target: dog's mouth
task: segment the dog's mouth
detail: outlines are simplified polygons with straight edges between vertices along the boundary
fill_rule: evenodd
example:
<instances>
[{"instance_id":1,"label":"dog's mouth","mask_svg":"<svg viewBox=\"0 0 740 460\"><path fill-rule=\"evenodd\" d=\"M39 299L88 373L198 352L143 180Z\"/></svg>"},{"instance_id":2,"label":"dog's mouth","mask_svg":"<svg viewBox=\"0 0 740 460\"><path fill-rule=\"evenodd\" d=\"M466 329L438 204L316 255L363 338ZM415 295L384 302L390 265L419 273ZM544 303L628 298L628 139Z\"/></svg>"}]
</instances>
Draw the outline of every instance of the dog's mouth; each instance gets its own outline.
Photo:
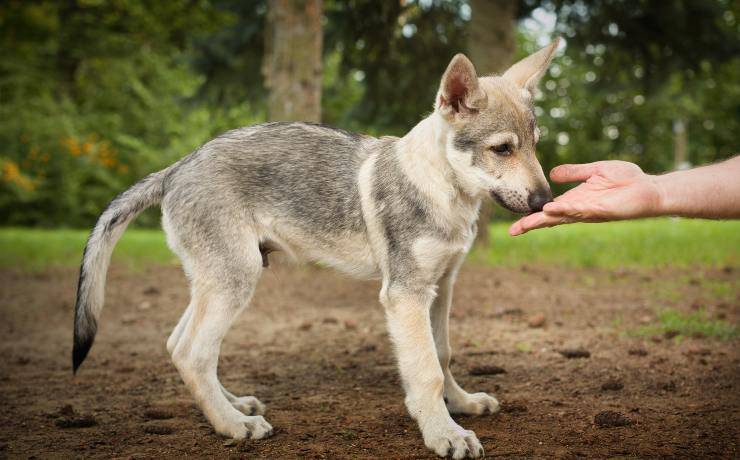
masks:
<instances>
[{"instance_id":1,"label":"dog's mouth","mask_svg":"<svg viewBox=\"0 0 740 460\"><path fill-rule=\"evenodd\" d=\"M497 191L493 190L490 193L491 197L501 206L505 209L511 212L518 214L525 214L527 215L532 213L532 211L528 209L526 210L516 209L510 206L500 195Z\"/></svg>"}]
</instances>

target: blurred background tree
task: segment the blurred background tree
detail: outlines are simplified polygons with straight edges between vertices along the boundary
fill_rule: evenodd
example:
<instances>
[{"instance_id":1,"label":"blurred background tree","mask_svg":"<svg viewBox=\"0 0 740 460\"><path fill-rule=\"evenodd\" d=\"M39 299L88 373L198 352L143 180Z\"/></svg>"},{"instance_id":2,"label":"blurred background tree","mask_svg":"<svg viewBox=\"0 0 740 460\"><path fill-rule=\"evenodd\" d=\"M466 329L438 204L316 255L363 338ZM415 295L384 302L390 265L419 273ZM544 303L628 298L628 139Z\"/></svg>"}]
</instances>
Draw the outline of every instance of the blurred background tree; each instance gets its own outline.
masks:
<instances>
[{"instance_id":1,"label":"blurred background tree","mask_svg":"<svg viewBox=\"0 0 740 460\"><path fill-rule=\"evenodd\" d=\"M615 0L402 0L396 1L340 0L175 0L167 2L124 0L5 1L0 6L0 141L0 222L5 225L89 226L110 199L141 176L165 166L224 130L265 121L268 117L309 119L373 134L403 134L432 109L440 75L455 52L469 52L481 73L500 72L513 60L532 52L559 34L566 40L542 84L536 107L543 138L537 151L546 170L559 163L618 158L636 162L650 172L665 171L683 163L702 164L736 154L740 119L740 30L736 0L669 0L662 2ZM295 113L278 115L272 104L284 104L296 99ZM139 219L140 225L156 225L156 212ZM296 93L282 89L298 82ZM308 112L296 110L308 100Z\"/></svg>"}]
</instances>

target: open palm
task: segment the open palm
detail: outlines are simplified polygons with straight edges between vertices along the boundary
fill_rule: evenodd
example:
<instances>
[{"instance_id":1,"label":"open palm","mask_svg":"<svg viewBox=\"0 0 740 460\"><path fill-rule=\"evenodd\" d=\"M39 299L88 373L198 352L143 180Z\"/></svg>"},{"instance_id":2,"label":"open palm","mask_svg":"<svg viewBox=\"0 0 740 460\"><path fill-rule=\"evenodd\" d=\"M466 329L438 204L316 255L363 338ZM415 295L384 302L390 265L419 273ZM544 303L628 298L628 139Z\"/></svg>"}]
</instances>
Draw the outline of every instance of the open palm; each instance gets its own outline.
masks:
<instances>
[{"instance_id":1,"label":"open palm","mask_svg":"<svg viewBox=\"0 0 740 460\"><path fill-rule=\"evenodd\" d=\"M552 169L550 176L554 182L562 183L584 181L584 182L545 205L542 211L527 216L514 223L508 232L515 236L537 228L549 227L565 223L578 222L597 222L650 216L657 209L660 194L652 176L646 174L635 164L622 161L601 161L587 164L562 165Z\"/></svg>"}]
</instances>

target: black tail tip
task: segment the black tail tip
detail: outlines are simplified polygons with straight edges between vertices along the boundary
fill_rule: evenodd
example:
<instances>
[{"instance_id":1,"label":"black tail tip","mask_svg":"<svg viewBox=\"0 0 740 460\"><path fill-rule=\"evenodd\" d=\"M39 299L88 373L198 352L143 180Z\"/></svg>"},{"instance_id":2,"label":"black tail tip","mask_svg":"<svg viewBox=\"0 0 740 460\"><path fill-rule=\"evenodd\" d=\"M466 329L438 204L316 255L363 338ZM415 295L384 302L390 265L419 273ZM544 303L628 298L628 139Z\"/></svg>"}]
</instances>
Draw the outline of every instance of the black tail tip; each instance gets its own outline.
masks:
<instances>
[{"instance_id":1,"label":"black tail tip","mask_svg":"<svg viewBox=\"0 0 740 460\"><path fill-rule=\"evenodd\" d=\"M91 338L81 339L76 338L73 345L72 358L73 370L73 374L76 374L76 372L87 356L89 351L92 346L94 338L90 337Z\"/></svg>"}]
</instances>

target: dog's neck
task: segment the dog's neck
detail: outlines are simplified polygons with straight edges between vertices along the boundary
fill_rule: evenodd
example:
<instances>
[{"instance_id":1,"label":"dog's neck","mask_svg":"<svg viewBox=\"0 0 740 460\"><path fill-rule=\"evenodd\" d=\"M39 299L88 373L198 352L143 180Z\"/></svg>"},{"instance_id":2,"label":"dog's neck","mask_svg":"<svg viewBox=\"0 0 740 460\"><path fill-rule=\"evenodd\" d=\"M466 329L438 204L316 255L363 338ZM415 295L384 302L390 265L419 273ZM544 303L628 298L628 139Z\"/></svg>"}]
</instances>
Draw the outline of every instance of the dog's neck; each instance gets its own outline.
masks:
<instances>
[{"instance_id":1,"label":"dog's neck","mask_svg":"<svg viewBox=\"0 0 740 460\"><path fill-rule=\"evenodd\" d=\"M401 168L409 179L429 201L439 223L445 226L470 226L476 221L481 199L472 195L463 189L449 163L446 153L449 137L453 133L439 113L434 112L421 121L398 142L397 152Z\"/></svg>"}]
</instances>

